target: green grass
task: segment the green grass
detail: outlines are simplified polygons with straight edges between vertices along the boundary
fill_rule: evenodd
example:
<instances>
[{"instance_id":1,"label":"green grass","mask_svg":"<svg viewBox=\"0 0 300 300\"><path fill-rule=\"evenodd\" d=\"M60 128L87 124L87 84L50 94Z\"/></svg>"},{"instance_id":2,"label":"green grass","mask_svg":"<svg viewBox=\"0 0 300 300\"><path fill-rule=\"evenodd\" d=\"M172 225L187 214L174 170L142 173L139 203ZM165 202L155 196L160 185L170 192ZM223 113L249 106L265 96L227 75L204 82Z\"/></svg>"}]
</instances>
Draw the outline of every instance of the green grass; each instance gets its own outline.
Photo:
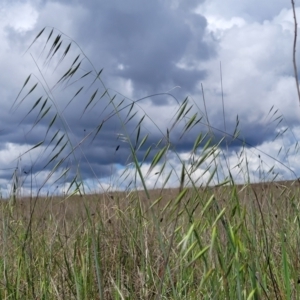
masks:
<instances>
[{"instance_id":1,"label":"green grass","mask_svg":"<svg viewBox=\"0 0 300 300\"><path fill-rule=\"evenodd\" d=\"M1 298L24 299L102 299L194 299L298 299L300 295L298 286L299 274L299 206L298 202L299 186L276 186L274 182L267 185L247 186L232 186L199 190L187 189L179 201L177 190L149 191L152 200L147 199L142 191L132 193L129 198L123 193L114 194L112 198L105 195L73 196L68 199L58 198L40 198L36 203L35 211L31 215L30 199L18 200L12 210L7 202L3 201L1 210L2 232L1 241L2 253L0 268L2 274L0 294ZM97 265L100 269L100 278L97 278ZM85 206L90 212L86 213Z\"/></svg>"},{"instance_id":2,"label":"green grass","mask_svg":"<svg viewBox=\"0 0 300 300\"><path fill-rule=\"evenodd\" d=\"M180 104L167 132L157 127L162 137L156 144L145 148L149 134L144 132L143 122L147 119L155 124L146 113L138 120L134 112L143 110L138 103L144 99L117 102L118 97L105 87L100 75L77 45L82 59L70 59L58 82L54 86L72 86L92 76L91 83L98 82L99 86L95 90L87 88L87 101L84 105L83 115L88 114L91 108L100 101L104 112L110 107L109 113L80 141L72 139L72 131L40 68L40 78L32 82L33 74L27 78L12 108L17 108L32 97L40 85L46 98L34 98L31 108L26 117L35 113L35 123L32 129L41 121L45 125L45 136L28 151L41 149L38 159L43 156L46 171L51 168L44 182L38 188L29 198L17 192L22 187L16 171L13 177L11 199L1 202L0 218L1 222L0 299L300 299L299 280L300 221L299 216L299 181L275 182L277 175L272 167L267 171L260 165L261 183L250 184L246 147L248 143L241 141L243 147L239 162L240 172L246 183L238 186L231 174L220 162L226 153L213 133L214 129L208 121L207 113L202 114L196 103L191 104L188 98ZM122 186L130 174L134 174L131 185L123 191L90 194L81 175L80 164L85 156L81 146L89 139L93 140L101 134L103 127L112 117L119 122L121 135L130 150L129 164L120 178L114 179ZM75 43L53 28L45 38L46 65L53 61L55 66L62 66ZM175 129L180 131L182 138L200 125L207 124L207 133L199 134L194 143L190 158L184 161L180 158L169 138ZM51 184L67 184L65 196L54 196L54 191L45 196L40 193L54 175L58 177ZM174 168L166 173L168 163L166 156L171 151L176 154L181 164L179 173ZM147 186L147 178L155 171L162 184L162 188L152 189ZM233 135L223 133L223 139L230 137L239 141L238 119ZM178 188L166 188L174 173L178 179ZM69 104L86 88L75 89ZM129 132L128 122L135 122L135 132ZM85 61L90 64L91 72L81 68ZM46 29L41 31L33 43L44 37ZM146 175L142 168L149 159L150 163ZM61 130L54 130L56 124L61 124ZM144 149L144 157L140 159L139 152ZM71 156L73 165L66 165ZM203 172L197 177L199 168Z\"/></svg>"}]
</instances>

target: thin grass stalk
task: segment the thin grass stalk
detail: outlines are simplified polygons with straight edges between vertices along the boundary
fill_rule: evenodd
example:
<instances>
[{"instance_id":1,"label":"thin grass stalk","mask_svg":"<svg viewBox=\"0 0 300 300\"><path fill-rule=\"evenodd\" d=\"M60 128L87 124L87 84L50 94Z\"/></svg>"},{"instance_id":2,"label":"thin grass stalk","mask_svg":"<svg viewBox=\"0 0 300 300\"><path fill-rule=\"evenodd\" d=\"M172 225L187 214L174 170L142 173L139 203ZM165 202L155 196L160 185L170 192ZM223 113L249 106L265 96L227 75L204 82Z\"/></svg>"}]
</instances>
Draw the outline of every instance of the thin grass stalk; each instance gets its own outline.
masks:
<instances>
[{"instance_id":1,"label":"thin grass stalk","mask_svg":"<svg viewBox=\"0 0 300 300\"><path fill-rule=\"evenodd\" d=\"M300 106L300 91L299 84L297 67L296 58L296 52L297 38L297 34L298 28L296 12L295 8L295 4L294 0L291 0L292 8L293 12L294 24L294 32L293 51L293 59L294 75L295 79L296 87L299 103Z\"/></svg>"}]
</instances>

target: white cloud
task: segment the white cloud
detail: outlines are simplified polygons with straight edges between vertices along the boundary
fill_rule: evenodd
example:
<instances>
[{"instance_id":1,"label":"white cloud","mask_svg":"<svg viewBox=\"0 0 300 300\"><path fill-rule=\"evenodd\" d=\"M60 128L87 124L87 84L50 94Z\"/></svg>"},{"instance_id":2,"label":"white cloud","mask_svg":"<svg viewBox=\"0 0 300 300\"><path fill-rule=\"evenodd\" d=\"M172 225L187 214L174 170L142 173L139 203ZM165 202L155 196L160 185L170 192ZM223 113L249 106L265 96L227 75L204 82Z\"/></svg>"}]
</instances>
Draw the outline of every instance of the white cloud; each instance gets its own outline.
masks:
<instances>
[{"instance_id":1,"label":"white cloud","mask_svg":"<svg viewBox=\"0 0 300 300\"><path fill-rule=\"evenodd\" d=\"M220 92L220 71L219 64L222 63L223 86L225 98L225 109L227 113L227 120L236 118L237 113L245 124L253 122L261 122L273 105L291 121L298 119L298 102L292 63L293 25L291 10L282 9L268 21L260 23L253 21L246 21L240 18L223 18L208 11L209 30L208 34L216 35L219 43L217 57L204 64L209 71L209 76L203 83L210 113L216 117L221 115L222 111Z\"/></svg>"},{"instance_id":2,"label":"white cloud","mask_svg":"<svg viewBox=\"0 0 300 300\"><path fill-rule=\"evenodd\" d=\"M262 22L267 20L271 20L280 10L284 8L289 9L291 6L291 2L284 0L269 1L249 0L243 1L229 0L225 1L219 0L213 1L206 1L196 10L205 16L213 15L222 18L229 19L233 17L241 17L248 20L250 22Z\"/></svg>"},{"instance_id":3,"label":"white cloud","mask_svg":"<svg viewBox=\"0 0 300 300\"><path fill-rule=\"evenodd\" d=\"M4 28L8 26L21 33L28 31L33 29L37 21L39 14L36 8L30 3L24 3L16 1L10 1L2 3L2 7L0 9L0 28Z\"/></svg>"}]
</instances>

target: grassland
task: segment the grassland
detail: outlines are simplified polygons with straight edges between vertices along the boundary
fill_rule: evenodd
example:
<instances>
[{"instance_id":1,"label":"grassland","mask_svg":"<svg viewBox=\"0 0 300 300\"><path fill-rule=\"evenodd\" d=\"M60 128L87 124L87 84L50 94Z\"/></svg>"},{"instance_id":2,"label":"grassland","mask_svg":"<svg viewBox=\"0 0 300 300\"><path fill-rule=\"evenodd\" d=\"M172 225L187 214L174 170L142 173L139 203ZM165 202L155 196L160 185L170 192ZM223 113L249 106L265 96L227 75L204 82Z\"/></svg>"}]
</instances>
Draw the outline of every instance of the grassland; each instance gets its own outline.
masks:
<instances>
[{"instance_id":1,"label":"grassland","mask_svg":"<svg viewBox=\"0 0 300 300\"><path fill-rule=\"evenodd\" d=\"M19 199L12 208L6 200L1 203L1 253L0 269L2 275L0 293L1 299L269 299L299 299L299 247L300 243L299 196L299 182L287 182L240 186L230 186L197 190L184 189L180 192L176 189L150 191L151 199L147 199L142 191L129 194L122 193L82 196L73 196L67 199L60 198Z\"/></svg>"}]
</instances>

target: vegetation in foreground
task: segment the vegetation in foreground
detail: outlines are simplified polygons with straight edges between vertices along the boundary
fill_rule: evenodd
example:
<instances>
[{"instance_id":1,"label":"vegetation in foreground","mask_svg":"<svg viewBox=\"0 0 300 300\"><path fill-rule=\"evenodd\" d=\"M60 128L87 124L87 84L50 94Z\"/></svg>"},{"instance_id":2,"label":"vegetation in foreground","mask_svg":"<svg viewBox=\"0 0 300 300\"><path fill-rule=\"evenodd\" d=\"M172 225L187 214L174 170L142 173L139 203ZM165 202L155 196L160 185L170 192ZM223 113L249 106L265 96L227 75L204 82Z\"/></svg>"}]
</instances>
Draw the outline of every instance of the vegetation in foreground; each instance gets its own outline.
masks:
<instances>
[{"instance_id":1,"label":"vegetation in foreground","mask_svg":"<svg viewBox=\"0 0 300 300\"><path fill-rule=\"evenodd\" d=\"M83 116L101 100L101 107L112 107L114 111L92 128L79 143L74 143L68 123L52 92L44 77L33 84L31 74L26 80L12 109L18 108L40 85L47 96L36 99L25 118L36 112L35 122L31 132L39 122L45 125L45 137L30 150L42 149L37 159L47 159L43 171L48 173L37 195L26 198L18 193L20 181L17 175L13 178L11 200L1 202L1 239L2 255L0 259L0 299L299 299L299 227L299 181L274 182L278 175L274 166L267 172L260 166L263 181L271 176L271 182L251 185L249 180L243 185L236 185L230 169L225 170L222 161L224 145L234 140L242 142L243 147L238 167L244 178L249 179L249 172L245 147L247 143L239 139L238 122L232 136L225 132L223 138L216 139L214 135L216 131L209 123L207 113L200 114L196 103L190 105L188 98L180 104L170 126L157 143L146 148L149 133L143 131L143 122L149 117L146 112L139 120L134 109L142 99L134 101L127 99L117 102L116 95L112 96L100 77L102 70L85 71L77 77L87 57L81 52L54 85L72 86L83 80L85 85L74 91L68 105L88 86L86 92L92 93L83 107ZM80 171L81 146L87 141L92 142L101 135L103 127L112 117L120 123L120 134L130 150L130 170L135 176L129 188L122 192L87 195ZM183 162L178 153L182 174L178 174L179 189L165 189L174 169L166 175L167 155L170 151L177 154L169 136L175 131L182 139L201 124L206 126L207 133L198 135L191 150L191 156ZM43 50L50 48L44 61L48 68L52 59L56 61L55 71L66 58L74 42L66 43L61 32L55 37L53 28L47 37ZM41 190L53 176L59 174L52 184L69 184L65 197L38 195ZM146 177L155 170L158 177L164 178L160 189L148 190ZM134 131L129 134L127 130L129 121L135 121ZM142 173L142 166L150 161L148 173ZM222 180L217 180L218 187L208 187L221 174ZM89 90L96 81L100 84L93 92ZM36 37L35 42L45 34L44 29ZM208 174L205 184L200 180ZM69 166L71 156L74 168ZM91 83L85 81L93 75Z\"/></svg>"},{"instance_id":2,"label":"vegetation in foreground","mask_svg":"<svg viewBox=\"0 0 300 300\"><path fill-rule=\"evenodd\" d=\"M299 207L299 182L281 184L276 183L242 186L228 186L198 190L184 189L180 192L176 189L150 191L150 200L141 192L92 195L82 197L26 199L18 200L12 208L5 200L1 204L1 243L2 253L0 267L2 275L0 293L1 299L274 299L300 299L299 272L300 216Z\"/></svg>"}]
</instances>

